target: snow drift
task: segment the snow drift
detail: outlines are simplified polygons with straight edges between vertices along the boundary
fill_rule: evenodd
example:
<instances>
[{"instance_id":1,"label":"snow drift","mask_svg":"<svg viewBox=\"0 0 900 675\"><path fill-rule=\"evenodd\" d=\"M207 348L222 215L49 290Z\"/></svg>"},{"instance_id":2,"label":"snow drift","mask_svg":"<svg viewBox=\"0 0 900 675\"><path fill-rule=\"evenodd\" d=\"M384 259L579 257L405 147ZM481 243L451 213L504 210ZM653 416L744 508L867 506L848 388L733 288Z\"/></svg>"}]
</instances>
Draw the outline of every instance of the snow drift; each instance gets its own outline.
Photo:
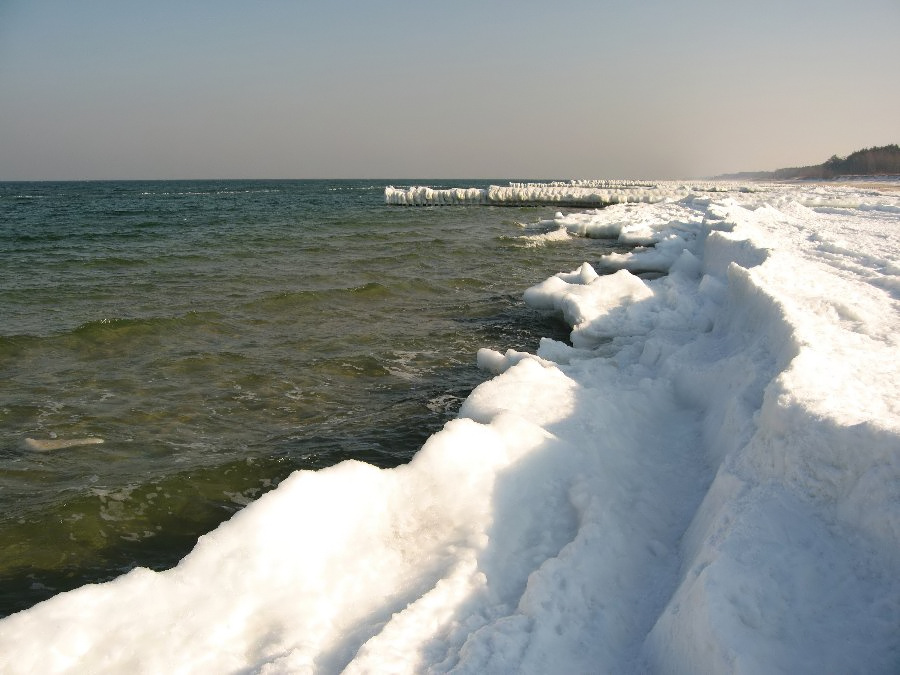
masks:
<instances>
[{"instance_id":1,"label":"snow drift","mask_svg":"<svg viewBox=\"0 0 900 675\"><path fill-rule=\"evenodd\" d=\"M894 673L900 665L900 377L897 371L900 238L896 195L834 188L770 188L760 193L666 193L642 203L556 217L551 225L570 235L614 237L639 245L633 251L578 265L525 291L526 303L560 314L572 325L571 345L544 339L535 353L480 351L477 363L496 375L473 391L456 419L431 438L409 464L388 471L351 461L316 473L300 471L200 541L178 566L161 574L139 568L114 581L63 594L0 622L0 669L4 672L150 672L771 673ZM667 272L652 281L635 275L645 271Z\"/></svg>"}]
</instances>

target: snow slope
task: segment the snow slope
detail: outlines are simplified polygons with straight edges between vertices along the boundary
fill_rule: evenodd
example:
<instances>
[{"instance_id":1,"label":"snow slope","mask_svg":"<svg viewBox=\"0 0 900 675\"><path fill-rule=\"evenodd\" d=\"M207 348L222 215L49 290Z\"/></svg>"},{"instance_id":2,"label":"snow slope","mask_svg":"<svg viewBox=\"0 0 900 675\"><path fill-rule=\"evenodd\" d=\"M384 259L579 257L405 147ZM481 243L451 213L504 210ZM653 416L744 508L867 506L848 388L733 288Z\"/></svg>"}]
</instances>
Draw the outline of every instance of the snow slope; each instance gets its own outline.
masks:
<instances>
[{"instance_id":1,"label":"snow slope","mask_svg":"<svg viewBox=\"0 0 900 675\"><path fill-rule=\"evenodd\" d=\"M572 326L572 345L543 339L536 353L479 351L478 364L495 375L472 392L459 414L406 465L386 471L352 461L318 472L299 472L202 539L178 567L160 574L139 568L110 583L83 587L0 621L0 672L519 673L894 673L900 670L900 355L900 193L847 187L771 186L760 192L664 192L651 199L553 219L521 235L539 245L563 245L568 236L603 236L641 245L633 251L578 265L525 291L525 302L561 314ZM651 281L634 275L644 271L668 273Z\"/></svg>"}]
</instances>

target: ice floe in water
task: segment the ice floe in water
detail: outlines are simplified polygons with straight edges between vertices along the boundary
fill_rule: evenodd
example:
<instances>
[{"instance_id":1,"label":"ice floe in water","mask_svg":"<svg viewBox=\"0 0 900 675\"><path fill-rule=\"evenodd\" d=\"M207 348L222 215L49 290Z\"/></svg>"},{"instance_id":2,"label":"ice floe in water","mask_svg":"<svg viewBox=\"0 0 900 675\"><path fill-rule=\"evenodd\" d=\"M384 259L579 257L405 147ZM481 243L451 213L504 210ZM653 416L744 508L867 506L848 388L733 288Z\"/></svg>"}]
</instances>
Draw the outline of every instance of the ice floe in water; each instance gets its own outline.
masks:
<instances>
[{"instance_id":1,"label":"ice floe in water","mask_svg":"<svg viewBox=\"0 0 900 675\"><path fill-rule=\"evenodd\" d=\"M101 438L95 437L89 437L62 439L55 438L45 439L24 438L25 447L31 450L39 452L46 452L85 445L101 444L105 441Z\"/></svg>"},{"instance_id":2,"label":"ice floe in water","mask_svg":"<svg viewBox=\"0 0 900 675\"><path fill-rule=\"evenodd\" d=\"M836 188L770 186L759 192L668 191L662 197L554 219L569 234L618 238L640 247L590 264L579 262L525 291L526 303L562 315L572 326L572 344L543 339L535 353L480 351L476 359L491 378L471 392L458 417L433 436L409 464L385 471L353 460L318 472L299 471L211 533L175 568L161 573L138 568L116 580L67 592L0 622L0 671L7 673L100 672L419 673L896 673L900 662L900 379L900 285L900 194ZM635 276L642 269L668 272L652 281Z\"/></svg>"}]
</instances>

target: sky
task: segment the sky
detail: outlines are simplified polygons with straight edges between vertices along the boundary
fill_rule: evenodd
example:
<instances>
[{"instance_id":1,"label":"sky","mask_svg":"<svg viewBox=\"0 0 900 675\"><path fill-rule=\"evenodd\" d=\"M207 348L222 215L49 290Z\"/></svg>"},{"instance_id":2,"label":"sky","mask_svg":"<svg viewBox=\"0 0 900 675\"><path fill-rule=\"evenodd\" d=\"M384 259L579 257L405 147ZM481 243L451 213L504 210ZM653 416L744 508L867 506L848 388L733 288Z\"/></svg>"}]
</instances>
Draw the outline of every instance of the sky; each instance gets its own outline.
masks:
<instances>
[{"instance_id":1,"label":"sky","mask_svg":"<svg viewBox=\"0 0 900 675\"><path fill-rule=\"evenodd\" d=\"M439 2L392 0L132 1L0 0L0 180L255 178L696 178L728 172L813 164L866 147L900 142L900 0L759 0L752 2L713 0L495 0Z\"/></svg>"}]
</instances>

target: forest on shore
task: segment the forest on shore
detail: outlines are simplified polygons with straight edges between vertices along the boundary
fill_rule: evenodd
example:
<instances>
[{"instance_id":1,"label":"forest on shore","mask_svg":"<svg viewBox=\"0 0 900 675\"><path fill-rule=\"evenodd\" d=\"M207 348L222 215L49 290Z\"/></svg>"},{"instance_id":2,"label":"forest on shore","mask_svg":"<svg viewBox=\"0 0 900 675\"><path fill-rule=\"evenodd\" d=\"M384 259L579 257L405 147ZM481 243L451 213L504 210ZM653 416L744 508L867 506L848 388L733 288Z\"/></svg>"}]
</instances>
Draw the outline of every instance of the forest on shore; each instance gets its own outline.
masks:
<instances>
[{"instance_id":1,"label":"forest on shore","mask_svg":"<svg viewBox=\"0 0 900 675\"><path fill-rule=\"evenodd\" d=\"M847 176L864 176L889 174L900 175L900 146L892 144L884 146L867 148L856 151L845 157L834 155L826 161L817 165L785 168L769 171L742 172L722 175L717 178L730 179L779 180L798 179L824 180Z\"/></svg>"}]
</instances>

